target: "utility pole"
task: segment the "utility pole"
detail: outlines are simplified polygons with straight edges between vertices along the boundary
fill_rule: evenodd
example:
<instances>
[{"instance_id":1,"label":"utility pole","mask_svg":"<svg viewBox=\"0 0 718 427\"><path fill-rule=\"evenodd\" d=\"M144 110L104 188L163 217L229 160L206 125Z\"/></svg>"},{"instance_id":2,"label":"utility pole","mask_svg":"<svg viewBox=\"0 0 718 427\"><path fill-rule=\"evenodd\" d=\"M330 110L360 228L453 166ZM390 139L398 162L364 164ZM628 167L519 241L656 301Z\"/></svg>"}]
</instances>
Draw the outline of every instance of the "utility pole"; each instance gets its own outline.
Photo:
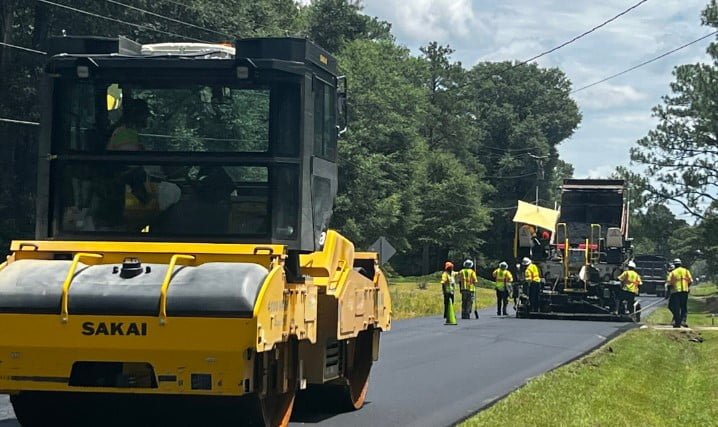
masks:
<instances>
[{"instance_id":1,"label":"utility pole","mask_svg":"<svg viewBox=\"0 0 718 427\"><path fill-rule=\"evenodd\" d=\"M535 200L535 205L538 206L539 204L539 184L544 178L544 162L549 156L537 156L530 153L529 152L528 156L536 161L537 168L536 175Z\"/></svg>"}]
</instances>

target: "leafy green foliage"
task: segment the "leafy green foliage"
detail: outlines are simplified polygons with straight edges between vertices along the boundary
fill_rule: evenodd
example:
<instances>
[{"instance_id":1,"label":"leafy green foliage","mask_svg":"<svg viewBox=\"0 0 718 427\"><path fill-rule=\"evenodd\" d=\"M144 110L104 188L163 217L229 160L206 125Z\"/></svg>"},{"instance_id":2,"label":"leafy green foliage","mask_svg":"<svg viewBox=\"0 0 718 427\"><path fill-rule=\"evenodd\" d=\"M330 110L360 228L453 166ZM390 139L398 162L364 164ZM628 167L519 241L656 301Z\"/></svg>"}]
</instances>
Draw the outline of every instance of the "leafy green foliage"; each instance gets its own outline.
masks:
<instances>
[{"instance_id":1,"label":"leafy green foliage","mask_svg":"<svg viewBox=\"0 0 718 427\"><path fill-rule=\"evenodd\" d=\"M663 97L663 104L653 108L653 115L659 119L659 124L631 150L632 161L647 167L647 172L652 178L652 191L659 199L676 201L689 213L701 219L709 204L717 200L718 156L718 140L716 134L718 123L717 107L718 97L718 43L714 42L707 50L713 60L712 64L703 63L682 65L675 68L673 73L675 80L670 86L671 94ZM712 0L703 13L703 24L718 29L718 5Z\"/></svg>"},{"instance_id":2,"label":"leafy green foliage","mask_svg":"<svg viewBox=\"0 0 718 427\"><path fill-rule=\"evenodd\" d=\"M421 88L415 84L417 60L411 57L407 49L399 47L388 41L357 40L350 43L340 56L342 67L351 83L349 106L351 124L349 132L339 143L340 188L335 207L334 227L341 230L361 247L365 247L381 235L387 236L398 250L406 250L411 246L407 237L418 221L416 203L416 165L425 153L425 146L420 134L426 108L426 99Z\"/></svg>"},{"instance_id":3,"label":"leafy green foliage","mask_svg":"<svg viewBox=\"0 0 718 427\"><path fill-rule=\"evenodd\" d=\"M424 167L425 179L419 186L421 197L419 204L422 220L416 228L418 242L437 246L468 254L477 254L482 243L479 232L485 229L489 221L488 211L482 207L481 195L483 191L477 179L450 153L436 153L428 158Z\"/></svg>"},{"instance_id":4,"label":"leafy green foliage","mask_svg":"<svg viewBox=\"0 0 718 427\"><path fill-rule=\"evenodd\" d=\"M308 37L332 53L339 53L347 44L359 39L378 40L393 40L390 31L391 27L389 23L368 16L361 13L361 1L333 0L314 0L310 6L305 9L306 29Z\"/></svg>"}]
</instances>

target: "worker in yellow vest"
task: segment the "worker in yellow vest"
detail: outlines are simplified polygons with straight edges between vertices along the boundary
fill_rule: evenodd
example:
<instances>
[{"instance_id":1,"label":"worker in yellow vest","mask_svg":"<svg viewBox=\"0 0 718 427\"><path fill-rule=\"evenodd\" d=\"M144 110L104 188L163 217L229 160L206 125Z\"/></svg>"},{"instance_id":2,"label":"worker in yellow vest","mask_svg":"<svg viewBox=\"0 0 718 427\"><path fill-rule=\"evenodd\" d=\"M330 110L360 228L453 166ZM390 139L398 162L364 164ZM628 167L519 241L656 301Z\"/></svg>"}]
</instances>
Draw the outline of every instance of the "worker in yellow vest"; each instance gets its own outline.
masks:
<instances>
[{"instance_id":1,"label":"worker in yellow vest","mask_svg":"<svg viewBox=\"0 0 718 427\"><path fill-rule=\"evenodd\" d=\"M463 269L459 272L460 282L460 289L462 297L462 306L461 315L462 319L471 319L471 311L473 306L475 293L475 288L477 281L476 272L473 270L474 264L472 260L468 259L463 262ZM478 319L478 311L476 313Z\"/></svg>"},{"instance_id":2,"label":"worker in yellow vest","mask_svg":"<svg viewBox=\"0 0 718 427\"><path fill-rule=\"evenodd\" d=\"M537 266L532 261L529 257L524 257L522 260L522 264L525 268L524 273L524 278L528 288L529 304L530 311L535 312L539 312L540 310L541 276Z\"/></svg>"},{"instance_id":3,"label":"worker in yellow vest","mask_svg":"<svg viewBox=\"0 0 718 427\"><path fill-rule=\"evenodd\" d=\"M639 274L636 270L636 264L630 260L627 266L629 268L620 274L618 278L622 285L621 293L618 299L617 313L622 314L626 314L625 309L621 307L622 302L626 302L628 314L634 312L635 297L639 295L639 288L642 284L642 280Z\"/></svg>"},{"instance_id":4,"label":"worker in yellow vest","mask_svg":"<svg viewBox=\"0 0 718 427\"><path fill-rule=\"evenodd\" d=\"M444 266L444 271L442 272L441 281L442 290L444 305L444 317L446 325L456 325L457 323L453 305L454 301L455 279L454 266L452 262L447 261Z\"/></svg>"},{"instance_id":5,"label":"worker in yellow vest","mask_svg":"<svg viewBox=\"0 0 718 427\"><path fill-rule=\"evenodd\" d=\"M692 285L693 279L689 270L682 266L682 261L676 258L673 262L675 268L669 275L668 280L671 291L669 299L669 308L673 315L673 328L679 328L680 326L687 327L687 303L690 286Z\"/></svg>"},{"instance_id":6,"label":"worker in yellow vest","mask_svg":"<svg viewBox=\"0 0 718 427\"><path fill-rule=\"evenodd\" d=\"M491 273L495 281L497 305L497 315L499 316L503 315L508 316L507 309L509 293L509 287L513 281L513 277L511 273L508 269L508 264L505 262L501 262L498 268Z\"/></svg>"}]
</instances>

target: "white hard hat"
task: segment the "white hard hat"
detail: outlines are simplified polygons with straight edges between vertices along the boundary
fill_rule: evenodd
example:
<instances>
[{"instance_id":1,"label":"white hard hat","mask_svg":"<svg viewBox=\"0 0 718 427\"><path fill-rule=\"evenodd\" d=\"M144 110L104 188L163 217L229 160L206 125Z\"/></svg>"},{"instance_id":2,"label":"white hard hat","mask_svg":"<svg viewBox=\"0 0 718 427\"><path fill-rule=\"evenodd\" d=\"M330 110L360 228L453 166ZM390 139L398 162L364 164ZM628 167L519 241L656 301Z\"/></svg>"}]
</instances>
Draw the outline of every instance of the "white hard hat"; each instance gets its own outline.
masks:
<instances>
[{"instance_id":1,"label":"white hard hat","mask_svg":"<svg viewBox=\"0 0 718 427\"><path fill-rule=\"evenodd\" d=\"M522 265L527 266L531 264L531 259L527 257L524 257L522 260Z\"/></svg>"},{"instance_id":2,"label":"white hard hat","mask_svg":"<svg viewBox=\"0 0 718 427\"><path fill-rule=\"evenodd\" d=\"M500 261L499 268L503 269L507 269L508 268L508 264L507 263L502 261L501 263Z\"/></svg>"},{"instance_id":3,"label":"white hard hat","mask_svg":"<svg viewBox=\"0 0 718 427\"><path fill-rule=\"evenodd\" d=\"M465 260L463 264L464 268L472 268L474 264L472 260L468 259L466 260Z\"/></svg>"},{"instance_id":4,"label":"white hard hat","mask_svg":"<svg viewBox=\"0 0 718 427\"><path fill-rule=\"evenodd\" d=\"M634 268L635 270L636 266L635 262L631 261L628 262L628 267L630 268Z\"/></svg>"},{"instance_id":5,"label":"white hard hat","mask_svg":"<svg viewBox=\"0 0 718 427\"><path fill-rule=\"evenodd\" d=\"M673 264L676 265L681 265L682 263L681 259L677 258L673 260Z\"/></svg>"}]
</instances>

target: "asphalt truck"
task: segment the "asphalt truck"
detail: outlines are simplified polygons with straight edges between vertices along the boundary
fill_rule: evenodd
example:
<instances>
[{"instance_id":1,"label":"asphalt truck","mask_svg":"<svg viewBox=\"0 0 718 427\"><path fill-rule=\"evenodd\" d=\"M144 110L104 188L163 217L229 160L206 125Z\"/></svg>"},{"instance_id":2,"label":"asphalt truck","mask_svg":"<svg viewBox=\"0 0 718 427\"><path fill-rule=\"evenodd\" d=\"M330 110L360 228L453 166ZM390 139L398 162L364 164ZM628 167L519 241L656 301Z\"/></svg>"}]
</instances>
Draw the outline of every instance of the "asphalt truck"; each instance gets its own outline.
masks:
<instances>
[{"instance_id":1,"label":"asphalt truck","mask_svg":"<svg viewBox=\"0 0 718 427\"><path fill-rule=\"evenodd\" d=\"M565 179L561 188L561 202L557 209L549 209L520 201L514 219L515 225L514 252L518 267L524 257L530 258L538 267L542 277L539 307L530 307L527 292L522 292L518 300L517 317L552 317L618 320L638 320L640 316L640 303L630 304L617 278L625 268L628 261L632 256L632 247L629 235L628 208L625 198L626 186L623 180L581 179ZM523 273L519 272L519 278L523 277Z\"/></svg>"},{"instance_id":2,"label":"asphalt truck","mask_svg":"<svg viewBox=\"0 0 718 427\"><path fill-rule=\"evenodd\" d=\"M7 393L22 426L195 425L287 425L298 390L321 391L310 396L329 396L324 409L358 409L364 404L371 365L378 358L380 333L391 328L391 303L386 280L375 253L359 252L349 240L328 227L337 188L337 140L344 124L346 84L332 55L309 40L294 38L241 39L232 44L169 43L141 45L125 38L71 37L52 38L43 81L36 239L13 241L7 261L0 265L0 393Z\"/></svg>"},{"instance_id":3,"label":"asphalt truck","mask_svg":"<svg viewBox=\"0 0 718 427\"><path fill-rule=\"evenodd\" d=\"M665 297L667 290L665 286L668 273L669 262L665 257L660 255L641 254L634 256L633 260L636 265L636 271L640 274L643 283L640 290L648 294L654 294L660 297Z\"/></svg>"}]
</instances>

